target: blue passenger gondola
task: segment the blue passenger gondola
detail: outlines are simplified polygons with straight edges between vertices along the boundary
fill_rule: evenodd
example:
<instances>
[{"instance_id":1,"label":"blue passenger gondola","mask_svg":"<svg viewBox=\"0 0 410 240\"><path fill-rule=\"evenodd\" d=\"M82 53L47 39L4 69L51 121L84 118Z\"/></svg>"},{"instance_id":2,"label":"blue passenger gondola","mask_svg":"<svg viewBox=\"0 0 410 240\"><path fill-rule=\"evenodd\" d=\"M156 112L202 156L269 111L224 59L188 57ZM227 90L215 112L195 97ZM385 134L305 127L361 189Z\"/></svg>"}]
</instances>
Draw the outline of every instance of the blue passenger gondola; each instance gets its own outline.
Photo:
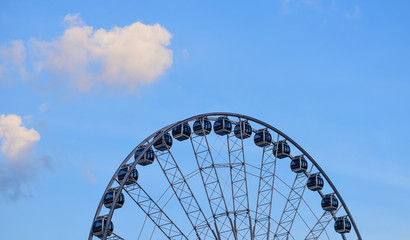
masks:
<instances>
[{"instance_id":1,"label":"blue passenger gondola","mask_svg":"<svg viewBox=\"0 0 410 240\"><path fill-rule=\"evenodd\" d=\"M322 205L323 210L328 211L333 211L337 209L338 207L338 201L334 194L326 194L328 195L324 195L321 202L321 207Z\"/></svg>"},{"instance_id":2,"label":"blue passenger gondola","mask_svg":"<svg viewBox=\"0 0 410 240\"><path fill-rule=\"evenodd\" d=\"M107 224L108 220L106 214L105 216L101 216L97 217L92 226L92 229L93 235L101 239L102 239L105 229L107 226ZM112 233L114 229L113 223L111 221L108 225L107 234L107 236L110 236Z\"/></svg>"},{"instance_id":3,"label":"blue passenger gondola","mask_svg":"<svg viewBox=\"0 0 410 240\"><path fill-rule=\"evenodd\" d=\"M169 133L165 133L160 139L156 140L157 141L153 144L155 149L159 151L164 151L171 148L173 142L172 138Z\"/></svg>"},{"instance_id":4,"label":"blue passenger gondola","mask_svg":"<svg viewBox=\"0 0 410 240\"><path fill-rule=\"evenodd\" d=\"M340 217L336 218L336 220L334 226L335 231L338 233L344 234L345 233L349 233L351 229L351 225L350 221L349 221L347 216L342 216L344 217Z\"/></svg>"},{"instance_id":5,"label":"blue passenger gondola","mask_svg":"<svg viewBox=\"0 0 410 240\"><path fill-rule=\"evenodd\" d=\"M212 130L212 125L210 121L206 118L201 118L197 120L196 120L193 125L193 129L195 134L201 136L208 135Z\"/></svg>"},{"instance_id":6,"label":"blue passenger gondola","mask_svg":"<svg viewBox=\"0 0 410 240\"><path fill-rule=\"evenodd\" d=\"M234 134L237 138L242 139L240 138L244 139L249 138L252 134L252 128L250 124L246 121L241 121L235 126L234 130Z\"/></svg>"},{"instance_id":7,"label":"blue passenger gondola","mask_svg":"<svg viewBox=\"0 0 410 240\"><path fill-rule=\"evenodd\" d=\"M217 134L222 136L228 134L232 131L232 124L230 120L226 117L220 117L215 121L214 126L214 132Z\"/></svg>"},{"instance_id":8,"label":"blue passenger gondola","mask_svg":"<svg viewBox=\"0 0 410 240\"><path fill-rule=\"evenodd\" d=\"M274 144L273 149L273 151L272 149L274 155L278 157L276 158L282 159L286 157L289 157L290 155L291 150L289 145L287 144L286 140L282 140Z\"/></svg>"},{"instance_id":9,"label":"blue passenger gondola","mask_svg":"<svg viewBox=\"0 0 410 240\"><path fill-rule=\"evenodd\" d=\"M308 163L302 154L297 156L293 157L291 163L290 162L290 167L293 172L298 173L306 172L306 171L308 167Z\"/></svg>"},{"instance_id":10,"label":"blue passenger gondola","mask_svg":"<svg viewBox=\"0 0 410 240\"><path fill-rule=\"evenodd\" d=\"M259 129L255 134L254 138L254 142L257 146L261 147L264 147L270 145L272 141L272 136L267 129Z\"/></svg>"},{"instance_id":11,"label":"blue passenger gondola","mask_svg":"<svg viewBox=\"0 0 410 240\"><path fill-rule=\"evenodd\" d=\"M144 166L151 164L152 164L155 158L155 154L153 150L150 147L138 161L137 164ZM137 160L137 158L141 155L145 148L145 146L142 146L137 149L134 155L134 159Z\"/></svg>"},{"instance_id":12,"label":"blue passenger gondola","mask_svg":"<svg viewBox=\"0 0 410 240\"><path fill-rule=\"evenodd\" d=\"M131 169L131 164L129 164L120 169L120 170L117 176L119 182L121 182L125 177L128 171L132 171L131 172L128 179L126 180L125 185L129 185L137 182L139 175L137 169Z\"/></svg>"},{"instance_id":13,"label":"blue passenger gondola","mask_svg":"<svg viewBox=\"0 0 410 240\"><path fill-rule=\"evenodd\" d=\"M322 177L321 178L320 173L314 173L316 174L312 174L308 177L307 184L308 189L314 191L318 191L322 189L324 185L324 181Z\"/></svg>"},{"instance_id":14,"label":"blue passenger gondola","mask_svg":"<svg viewBox=\"0 0 410 240\"><path fill-rule=\"evenodd\" d=\"M184 124L180 124L172 129L172 136L179 141L182 141L188 139L191 135L191 129L188 123L182 123Z\"/></svg>"},{"instance_id":15,"label":"blue passenger gondola","mask_svg":"<svg viewBox=\"0 0 410 240\"><path fill-rule=\"evenodd\" d=\"M125 200L124 196L119 190L115 188L110 188L104 196L104 200L103 202L105 207L110 209L113 204L114 200L117 196L119 193L119 195L115 204L114 209L121 208L123 205Z\"/></svg>"}]
</instances>

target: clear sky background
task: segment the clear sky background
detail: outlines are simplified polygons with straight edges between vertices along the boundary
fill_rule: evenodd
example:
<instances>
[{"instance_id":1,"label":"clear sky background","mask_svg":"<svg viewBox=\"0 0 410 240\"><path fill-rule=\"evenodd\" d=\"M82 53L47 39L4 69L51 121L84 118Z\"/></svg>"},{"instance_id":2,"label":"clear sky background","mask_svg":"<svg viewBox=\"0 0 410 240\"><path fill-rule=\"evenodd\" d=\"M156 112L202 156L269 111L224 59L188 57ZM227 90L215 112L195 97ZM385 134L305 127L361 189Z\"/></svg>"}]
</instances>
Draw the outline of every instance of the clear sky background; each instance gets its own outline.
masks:
<instances>
[{"instance_id":1,"label":"clear sky background","mask_svg":"<svg viewBox=\"0 0 410 240\"><path fill-rule=\"evenodd\" d=\"M19 1L3 0L0 5L0 196L1 210L0 227L3 239L85 239L100 198L112 175L126 155L145 137L166 125L196 114L217 111L237 112L260 119L278 128L294 139L314 157L333 181L349 206L364 239L409 239L410 165L408 154L410 129L410 18L408 1L309 0L233 1L97 1Z\"/></svg>"}]
</instances>

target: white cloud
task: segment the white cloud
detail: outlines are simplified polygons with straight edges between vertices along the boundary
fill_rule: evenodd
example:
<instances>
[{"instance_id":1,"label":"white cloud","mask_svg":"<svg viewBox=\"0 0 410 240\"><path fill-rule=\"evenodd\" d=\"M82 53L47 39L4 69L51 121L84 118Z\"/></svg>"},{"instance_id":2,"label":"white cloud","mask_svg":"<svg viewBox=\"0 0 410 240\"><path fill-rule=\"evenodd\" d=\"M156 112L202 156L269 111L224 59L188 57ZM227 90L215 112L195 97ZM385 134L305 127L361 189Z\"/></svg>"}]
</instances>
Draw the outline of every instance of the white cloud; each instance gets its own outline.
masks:
<instances>
[{"instance_id":1,"label":"white cloud","mask_svg":"<svg viewBox=\"0 0 410 240\"><path fill-rule=\"evenodd\" d=\"M39 53L40 60L34 66L39 70L49 70L57 75L67 77L79 91L88 91L93 88L97 88L103 85L111 87L126 87L131 90L136 88L143 83L147 84L155 81L168 68L172 65L172 51L166 48L170 43L172 35L164 28L158 24L146 25L140 22L136 22L128 26L120 27L115 27L111 30L101 29L96 30L90 26L84 25L78 15L67 15L64 20L71 25L57 40L48 42L35 40L31 40L31 46L35 52Z\"/></svg>"},{"instance_id":2,"label":"white cloud","mask_svg":"<svg viewBox=\"0 0 410 240\"><path fill-rule=\"evenodd\" d=\"M28 129L22 125L22 120L19 116L12 114L7 115L2 114L0 117L0 128L1 150L10 162L17 161L27 158L27 155L35 143L40 140L40 134L36 130L32 129Z\"/></svg>"},{"instance_id":3,"label":"white cloud","mask_svg":"<svg viewBox=\"0 0 410 240\"><path fill-rule=\"evenodd\" d=\"M23 124L21 117L13 114L6 115L2 114L0 117L0 132L1 148L2 156L0 153L0 197L3 197L7 201L15 201L22 197L28 197L32 195L30 191L29 183L34 179L40 167L45 167L48 169L52 169L51 158L47 156L43 156L38 159L32 156L32 148L40 139L40 135L35 129L27 129ZM27 120L32 117L30 115L23 118Z\"/></svg>"}]
</instances>

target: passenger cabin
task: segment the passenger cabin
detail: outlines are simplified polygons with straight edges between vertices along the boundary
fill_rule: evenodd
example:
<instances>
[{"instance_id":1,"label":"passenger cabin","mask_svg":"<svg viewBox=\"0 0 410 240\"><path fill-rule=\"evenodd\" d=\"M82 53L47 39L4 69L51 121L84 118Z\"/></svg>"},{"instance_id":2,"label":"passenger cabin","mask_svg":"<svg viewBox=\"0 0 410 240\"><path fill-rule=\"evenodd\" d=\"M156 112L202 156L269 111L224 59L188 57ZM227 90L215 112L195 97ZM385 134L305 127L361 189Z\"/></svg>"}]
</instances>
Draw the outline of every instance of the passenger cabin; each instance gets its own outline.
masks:
<instances>
[{"instance_id":1,"label":"passenger cabin","mask_svg":"<svg viewBox=\"0 0 410 240\"><path fill-rule=\"evenodd\" d=\"M171 135L169 133L165 133L160 139L156 140L154 144L153 144L155 149L159 151L164 151L171 148L173 141Z\"/></svg>"},{"instance_id":2,"label":"passenger cabin","mask_svg":"<svg viewBox=\"0 0 410 240\"><path fill-rule=\"evenodd\" d=\"M293 157L291 163L290 162L290 167L293 172L298 173L306 172L306 171L308 167L308 163L302 154L297 156Z\"/></svg>"},{"instance_id":3,"label":"passenger cabin","mask_svg":"<svg viewBox=\"0 0 410 240\"><path fill-rule=\"evenodd\" d=\"M105 207L110 209L112 206L115 198L118 196L117 200L115 204L114 209L121 208L124 204L125 199L123 194L120 192L118 188L110 188L104 196L104 200L103 202Z\"/></svg>"},{"instance_id":4,"label":"passenger cabin","mask_svg":"<svg viewBox=\"0 0 410 240\"><path fill-rule=\"evenodd\" d=\"M272 136L267 129L259 129L255 134L254 138L254 142L257 146L261 147L264 147L270 145L272 141Z\"/></svg>"},{"instance_id":5,"label":"passenger cabin","mask_svg":"<svg viewBox=\"0 0 410 240\"><path fill-rule=\"evenodd\" d=\"M148 149L138 161L137 164L144 166L152 164L155 158L155 154L153 150L151 148L149 149ZM134 155L134 159L137 160L138 158L143 152L145 148L145 146L142 146L137 149Z\"/></svg>"},{"instance_id":6,"label":"passenger cabin","mask_svg":"<svg viewBox=\"0 0 410 240\"><path fill-rule=\"evenodd\" d=\"M289 145L286 142L286 140L282 140L274 144L273 149L273 151L272 149L274 156L275 156L280 159L282 159L286 157L289 157L290 155L291 150Z\"/></svg>"},{"instance_id":7,"label":"passenger cabin","mask_svg":"<svg viewBox=\"0 0 410 240\"><path fill-rule=\"evenodd\" d=\"M222 136L228 134L232 131L232 124L230 120L226 117L219 117L214 123L214 132L217 134Z\"/></svg>"},{"instance_id":8,"label":"passenger cabin","mask_svg":"<svg viewBox=\"0 0 410 240\"><path fill-rule=\"evenodd\" d=\"M205 117L206 118L201 118L195 121L193 125L193 130L195 134L201 136L208 135L212 130L212 125L210 121Z\"/></svg>"},{"instance_id":9,"label":"passenger cabin","mask_svg":"<svg viewBox=\"0 0 410 240\"><path fill-rule=\"evenodd\" d=\"M334 194L326 194L328 195L324 195L321 202L322 209L326 211L332 211L337 210L338 206L338 201Z\"/></svg>"},{"instance_id":10,"label":"passenger cabin","mask_svg":"<svg viewBox=\"0 0 410 240\"><path fill-rule=\"evenodd\" d=\"M246 121L241 121L235 126L234 130L234 134L237 138L241 139L245 139L250 137L252 134L252 128L250 124Z\"/></svg>"},{"instance_id":11,"label":"passenger cabin","mask_svg":"<svg viewBox=\"0 0 410 240\"><path fill-rule=\"evenodd\" d=\"M136 168L132 169L131 168L131 164L129 164L120 169L117 176L119 182L121 182L125 177L128 172L128 171L132 171L131 172L128 179L125 181L125 185L129 185L137 182L139 176L138 172Z\"/></svg>"},{"instance_id":12,"label":"passenger cabin","mask_svg":"<svg viewBox=\"0 0 410 240\"><path fill-rule=\"evenodd\" d=\"M113 223L111 222L108 224L107 225L108 220L107 219L107 215L103 216L101 216L97 217L92 226L92 229L93 235L101 239L103 238L104 232L107 226L108 225L107 234L107 236L110 236L114 229Z\"/></svg>"},{"instance_id":13,"label":"passenger cabin","mask_svg":"<svg viewBox=\"0 0 410 240\"><path fill-rule=\"evenodd\" d=\"M172 132L172 136L177 140L179 141L183 141L187 139L191 136L191 129L188 123L183 123L173 128Z\"/></svg>"},{"instance_id":14,"label":"passenger cabin","mask_svg":"<svg viewBox=\"0 0 410 240\"><path fill-rule=\"evenodd\" d=\"M318 191L322 189L324 185L324 181L320 175L320 173L314 173L316 174L312 174L308 177L307 184L308 189L314 191Z\"/></svg>"},{"instance_id":15,"label":"passenger cabin","mask_svg":"<svg viewBox=\"0 0 410 240\"><path fill-rule=\"evenodd\" d=\"M347 216L342 216L344 217L340 217L336 218L334 226L335 231L338 233L344 234L345 233L349 233L352 227L350 221L349 221Z\"/></svg>"}]
</instances>

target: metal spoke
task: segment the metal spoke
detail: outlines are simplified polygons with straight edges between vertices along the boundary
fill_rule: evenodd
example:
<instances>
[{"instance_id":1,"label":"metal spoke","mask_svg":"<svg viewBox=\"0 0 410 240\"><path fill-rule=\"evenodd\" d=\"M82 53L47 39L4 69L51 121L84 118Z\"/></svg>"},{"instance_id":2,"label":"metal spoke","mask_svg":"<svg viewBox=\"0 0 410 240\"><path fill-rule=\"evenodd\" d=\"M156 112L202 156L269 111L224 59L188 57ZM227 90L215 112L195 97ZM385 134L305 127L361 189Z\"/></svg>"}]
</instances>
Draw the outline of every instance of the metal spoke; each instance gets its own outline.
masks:
<instances>
[{"instance_id":1,"label":"metal spoke","mask_svg":"<svg viewBox=\"0 0 410 240\"><path fill-rule=\"evenodd\" d=\"M337 210L333 211L325 211L310 231L305 238L305 240L315 240L319 238L320 236L324 231L328 225L332 220L337 212L340 208L340 206Z\"/></svg>"},{"instance_id":2,"label":"metal spoke","mask_svg":"<svg viewBox=\"0 0 410 240\"><path fill-rule=\"evenodd\" d=\"M236 235L233 231L234 227L231 219L229 213L215 166L209 146L207 139L205 134L205 136L194 136L190 138L191 142L202 180L208 200L210 208L212 212L216 231L217 231L218 239L230 239L230 235L233 233L235 239L237 239Z\"/></svg>"},{"instance_id":3,"label":"metal spoke","mask_svg":"<svg viewBox=\"0 0 410 240\"><path fill-rule=\"evenodd\" d=\"M243 136L242 121L239 119L240 133L241 138L237 138L233 132L227 136L228 151L229 157L230 170L232 193L233 206L234 218L234 230L238 239L245 239L250 236L252 240L254 238L251 236L252 230L252 224L249 209L249 202L247 182L244 150L243 143Z\"/></svg>"},{"instance_id":4,"label":"metal spoke","mask_svg":"<svg viewBox=\"0 0 410 240\"><path fill-rule=\"evenodd\" d=\"M168 216L138 183L124 187L124 190L142 210L152 221L155 225L157 227L163 232L168 239L188 239L182 232Z\"/></svg>"},{"instance_id":5,"label":"metal spoke","mask_svg":"<svg viewBox=\"0 0 410 240\"><path fill-rule=\"evenodd\" d=\"M162 152L160 151L156 151L156 157L161 168L175 194L191 224L195 232L198 239L207 239L210 230L212 236L213 234L214 239L217 238L215 233L211 227L198 203L192 191L173 156L169 149Z\"/></svg>"},{"instance_id":6,"label":"metal spoke","mask_svg":"<svg viewBox=\"0 0 410 240\"><path fill-rule=\"evenodd\" d=\"M141 238L141 235L144 229L148 216L146 215L143 223L140 231L137 239L138 240Z\"/></svg>"}]
</instances>

